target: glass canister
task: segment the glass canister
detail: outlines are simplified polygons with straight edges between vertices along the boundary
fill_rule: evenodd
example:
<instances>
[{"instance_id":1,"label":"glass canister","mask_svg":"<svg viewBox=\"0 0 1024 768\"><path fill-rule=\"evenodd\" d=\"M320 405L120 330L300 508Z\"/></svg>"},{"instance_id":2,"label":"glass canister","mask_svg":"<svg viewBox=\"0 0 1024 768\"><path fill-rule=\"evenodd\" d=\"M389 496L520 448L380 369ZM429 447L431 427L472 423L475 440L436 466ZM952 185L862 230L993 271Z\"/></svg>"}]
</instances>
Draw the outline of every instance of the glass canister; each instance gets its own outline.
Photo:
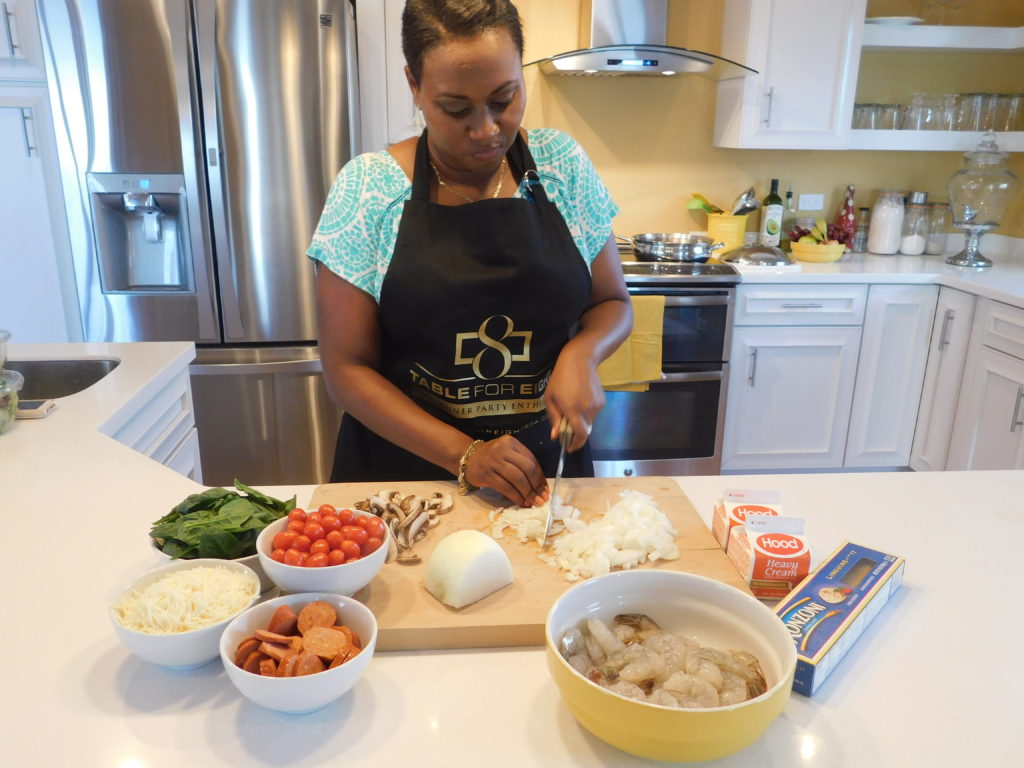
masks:
<instances>
[{"instance_id":1,"label":"glass canister","mask_svg":"<svg viewBox=\"0 0 1024 768\"><path fill-rule=\"evenodd\" d=\"M868 247L869 221L869 209L861 206L858 210L858 214L852 250L853 252L860 253L867 251Z\"/></svg>"},{"instance_id":2,"label":"glass canister","mask_svg":"<svg viewBox=\"0 0 1024 768\"><path fill-rule=\"evenodd\" d=\"M13 423L17 415L19 398L18 394L22 387L24 381L22 375L17 371L0 371L0 434L6 431Z\"/></svg>"},{"instance_id":3,"label":"glass canister","mask_svg":"<svg viewBox=\"0 0 1024 768\"><path fill-rule=\"evenodd\" d=\"M920 255L924 253L927 241L929 214L927 205L923 203L910 202L906 204L900 242L899 253L907 255Z\"/></svg>"},{"instance_id":4,"label":"glass canister","mask_svg":"<svg viewBox=\"0 0 1024 768\"><path fill-rule=\"evenodd\" d=\"M927 238L925 249L925 254L936 255L944 253L946 246L950 221L950 207L948 203L934 202L929 204L929 212Z\"/></svg>"},{"instance_id":5,"label":"glass canister","mask_svg":"<svg viewBox=\"0 0 1024 768\"><path fill-rule=\"evenodd\" d=\"M899 251L904 215L904 192L900 190L888 189L881 189L877 196L871 214L867 246L869 252L884 255L894 254Z\"/></svg>"}]
</instances>

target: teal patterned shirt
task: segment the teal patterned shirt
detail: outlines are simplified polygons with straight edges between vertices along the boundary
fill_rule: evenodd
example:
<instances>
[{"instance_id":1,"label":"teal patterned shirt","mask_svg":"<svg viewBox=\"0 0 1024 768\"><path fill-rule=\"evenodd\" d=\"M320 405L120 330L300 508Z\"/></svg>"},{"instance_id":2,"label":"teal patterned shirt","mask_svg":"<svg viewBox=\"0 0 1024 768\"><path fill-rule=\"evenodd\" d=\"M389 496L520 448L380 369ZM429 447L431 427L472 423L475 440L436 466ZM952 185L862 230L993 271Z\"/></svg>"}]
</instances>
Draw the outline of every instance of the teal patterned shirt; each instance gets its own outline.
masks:
<instances>
[{"instance_id":1,"label":"teal patterned shirt","mask_svg":"<svg viewBox=\"0 0 1024 768\"><path fill-rule=\"evenodd\" d=\"M394 251L404 204L411 194L411 182L389 152L360 154L344 166L333 183L307 254L353 285L367 292L379 301L382 283ZM546 194L562 215L580 252L589 266L605 244L612 231L611 221L619 211L582 147L568 135L555 129L527 130L528 143ZM522 198L525 186L522 182L514 196Z\"/></svg>"}]
</instances>

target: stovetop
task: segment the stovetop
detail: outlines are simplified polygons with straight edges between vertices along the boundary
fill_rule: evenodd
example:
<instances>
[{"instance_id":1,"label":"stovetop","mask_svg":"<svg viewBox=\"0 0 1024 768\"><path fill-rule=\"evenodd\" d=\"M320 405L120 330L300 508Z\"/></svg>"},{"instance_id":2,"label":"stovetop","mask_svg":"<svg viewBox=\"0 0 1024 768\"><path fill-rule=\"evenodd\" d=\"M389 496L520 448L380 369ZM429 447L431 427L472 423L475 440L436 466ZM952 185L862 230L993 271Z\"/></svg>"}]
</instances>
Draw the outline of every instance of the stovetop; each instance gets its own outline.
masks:
<instances>
[{"instance_id":1,"label":"stovetop","mask_svg":"<svg viewBox=\"0 0 1024 768\"><path fill-rule=\"evenodd\" d=\"M740 272L731 264L716 263L623 261L622 266L626 281L629 285L652 284L695 283L733 285L741 281Z\"/></svg>"}]
</instances>

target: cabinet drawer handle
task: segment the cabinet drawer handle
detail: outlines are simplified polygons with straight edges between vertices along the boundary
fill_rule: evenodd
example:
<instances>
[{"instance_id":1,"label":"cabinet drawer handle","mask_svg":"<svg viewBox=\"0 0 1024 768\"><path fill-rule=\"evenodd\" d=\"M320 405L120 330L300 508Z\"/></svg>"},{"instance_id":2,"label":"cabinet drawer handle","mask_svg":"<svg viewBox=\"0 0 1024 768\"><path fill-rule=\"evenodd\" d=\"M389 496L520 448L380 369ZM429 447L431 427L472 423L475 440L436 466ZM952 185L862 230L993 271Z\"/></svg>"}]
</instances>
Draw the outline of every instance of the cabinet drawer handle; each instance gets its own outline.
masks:
<instances>
[{"instance_id":1,"label":"cabinet drawer handle","mask_svg":"<svg viewBox=\"0 0 1024 768\"><path fill-rule=\"evenodd\" d=\"M750 356L750 363L748 377L748 385L753 387L755 383L757 362L757 357L758 349L755 347L751 349Z\"/></svg>"},{"instance_id":2,"label":"cabinet drawer handle","mask_svg":"<svg viewBox=\"0 0 1024 768\"><path fill-rule=\"evenodd\" d=\"M1015 402L1010 430L1011 433L1015 432L1018 427L1024 426L1024 421L1022 421L1019 415L1022 400L1024 400L1024 386L1020 386L1018 390Z\"/></svg>"},{"instance_id":3,"label":"cabinet drawer handle","mask_svg":"<svg viewBox=\"0 0 1024 768\"><path fill-rule=\"evenodd\" d=\"M32 132L30 129L29 122L34 120L32 110L32 108L26 107L20 109L26 153L28 157L32 157L34 152L38 154L37 148L32 142Z\"/></svg>"},{"instance_id":4,"label":"cabinet drawer handle","mask_svg":"<svg viewBox=\"0 0 1024 768\"><path fill-rule=\"evenodd\" d=\"M9 48L11 58L21 58L17 52L20 47L14 42L13 27L13 23L14 14L11 13L6 2L1 2L0 6L3 10L4 22L7 43Z\"/></svg>"},{"instance_id":5,"label":"cabinet drawer handle","mask_svg":"<svg viewBox=\"0 0 1024 768\"><path fill-rule=\"evenodd\" d=\"M825 305L818 303L784 303L780 306L785 309L821 309Z\"/></svg>"},{"instance_id":6,"label":"cabinet drawer handle","mask_svg":"<svg viewBox=\"0 0 1024 768\"><path fill-rule=\"evenodd\" d=\"M763 121L764 125L769 128L771 127L771 118L774 92L774 88L770 87L766 93L766 104L765 115Z\"/></svg>"},{"instance_id":7,"label":"cabinet drawer handle","mask_svg":"<svg viewBox=\"0 0 1024 768\"><path fill-rule=\"evenodd\" d=\"M944 349L950 344L949 333L948 333L955 316L955 310L951 309L947 309L945 312L938 347L939 352Z\"/></svg>"}]
</instances>

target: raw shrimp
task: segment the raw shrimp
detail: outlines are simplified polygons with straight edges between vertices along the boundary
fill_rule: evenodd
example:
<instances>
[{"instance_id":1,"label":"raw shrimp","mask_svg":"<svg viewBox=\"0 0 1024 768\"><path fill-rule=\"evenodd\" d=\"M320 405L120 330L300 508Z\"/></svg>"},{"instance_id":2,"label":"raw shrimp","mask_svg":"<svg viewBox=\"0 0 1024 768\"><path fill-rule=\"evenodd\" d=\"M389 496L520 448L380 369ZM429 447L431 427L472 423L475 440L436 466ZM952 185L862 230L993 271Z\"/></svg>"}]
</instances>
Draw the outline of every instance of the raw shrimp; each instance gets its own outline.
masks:
<instances>
[{"instance_id":1,"label":"raw shrimp","mask_svg":"<svg viewBox=\"0 0 1024 768\"><path fill-rule=\"evenodd\" d=\"M592 682L626 697L662 706L688 708L709 708L735 705L763 694L768 687L757 656L742 650L724 650L702 646L693 638L666 632L644 614L618 614L611 625L597 619L589 619L564 634L560 644L561 653L575 670Z\"/></svg>"}]
</instances>

